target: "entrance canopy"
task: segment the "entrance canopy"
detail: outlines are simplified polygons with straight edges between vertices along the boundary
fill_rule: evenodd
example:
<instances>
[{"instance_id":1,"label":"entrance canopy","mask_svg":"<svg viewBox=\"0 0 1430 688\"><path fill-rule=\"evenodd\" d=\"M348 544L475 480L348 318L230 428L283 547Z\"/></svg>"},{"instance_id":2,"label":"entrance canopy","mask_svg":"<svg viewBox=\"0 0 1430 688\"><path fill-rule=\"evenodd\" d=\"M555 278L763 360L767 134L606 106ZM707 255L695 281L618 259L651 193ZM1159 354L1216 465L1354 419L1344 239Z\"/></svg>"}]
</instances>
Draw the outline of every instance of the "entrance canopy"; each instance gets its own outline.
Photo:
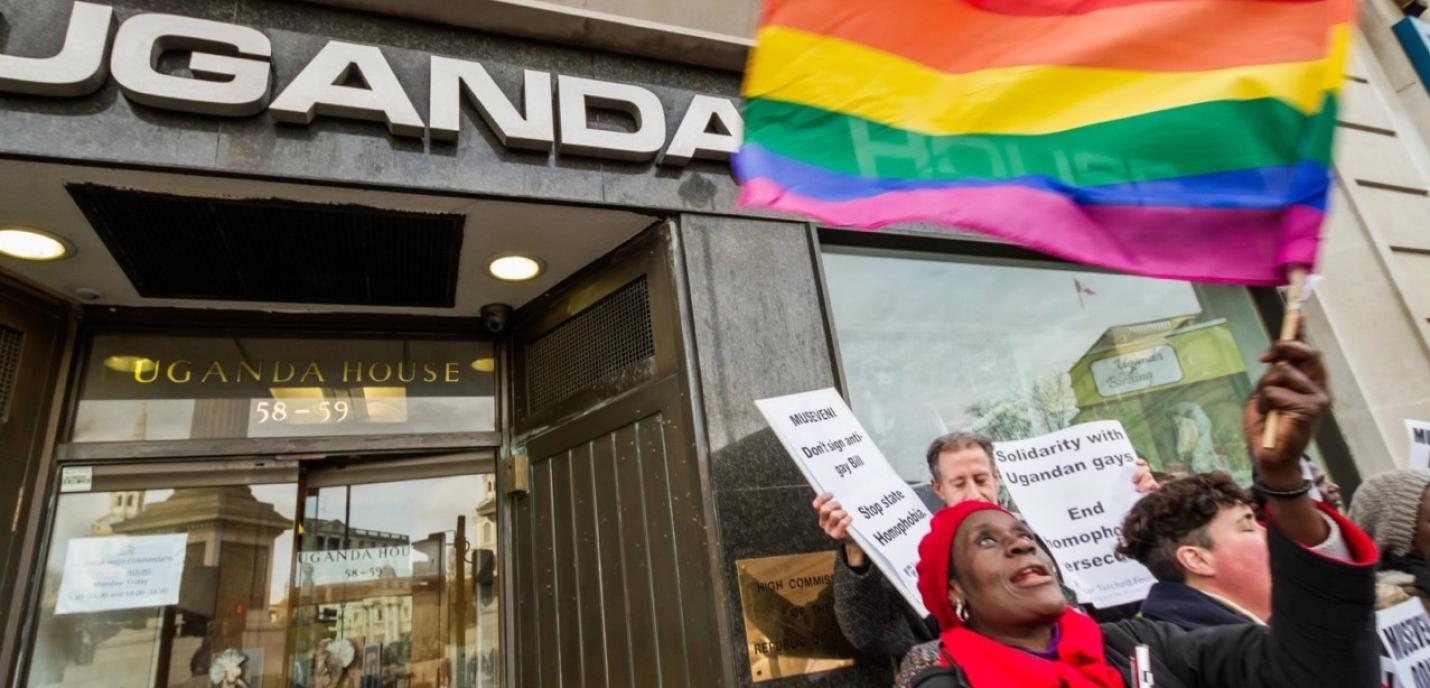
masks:
<instances>
[{"instance_id":1,"label":"entrance canopy","mask_svg":"<svg viewBox=\"0 0 1430 688\"><path fill-rule=\"evenodd\" d=\"M488 303L520 306L657 221L653 216L622 211L563 205L390 192L338 187L8 160L0 162L0 224L38 229L61 238L71 248L68 257L43 263L3 259L3 268L70 299L94 305L201 308L320 313L362 313L473 317ZM521 282L503 282L487 273L492 259L513 254L535 258L543 269L536 278Z\"/></svg>"}]
</instances>

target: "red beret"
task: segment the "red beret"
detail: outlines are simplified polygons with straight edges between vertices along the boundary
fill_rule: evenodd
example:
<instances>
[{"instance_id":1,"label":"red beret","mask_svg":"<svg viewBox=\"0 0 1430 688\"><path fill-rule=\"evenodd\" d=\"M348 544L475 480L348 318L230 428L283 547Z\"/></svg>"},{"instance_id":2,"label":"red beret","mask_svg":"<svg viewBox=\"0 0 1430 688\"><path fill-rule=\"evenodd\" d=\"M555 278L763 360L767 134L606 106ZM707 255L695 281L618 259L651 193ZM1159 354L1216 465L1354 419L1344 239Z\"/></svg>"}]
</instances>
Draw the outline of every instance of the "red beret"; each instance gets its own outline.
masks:
<instances>
[{"instance_id":1,"label":"red beret","mask_svg":"<svg viewBox=\"0 0 1430 688\"><path fill-rule=\"evenodd\" d=\"M993 503L974 500L969 500L941 509L933 515L930 531L919 543L918 588L927 609L937 620L941 630L950 630L961 623L948 599L949 568L954 539L958 528L969 515L984 510L994 510L1011 515L1008 511Z\"/></svg>"}]
</instances>

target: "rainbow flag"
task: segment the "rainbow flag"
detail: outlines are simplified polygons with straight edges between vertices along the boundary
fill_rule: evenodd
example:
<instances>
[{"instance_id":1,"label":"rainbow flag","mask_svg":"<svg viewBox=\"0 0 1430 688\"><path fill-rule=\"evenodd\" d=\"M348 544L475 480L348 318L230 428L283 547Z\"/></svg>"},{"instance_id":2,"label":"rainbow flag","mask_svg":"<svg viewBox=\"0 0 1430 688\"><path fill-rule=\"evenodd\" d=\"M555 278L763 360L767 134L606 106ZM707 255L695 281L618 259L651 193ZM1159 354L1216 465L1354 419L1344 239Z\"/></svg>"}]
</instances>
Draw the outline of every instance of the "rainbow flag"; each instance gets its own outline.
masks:
<instances>
[{"instance_id":1,"label":"rainbow flag","mask_svg":"<svg viewBox=\"0 0 1430 688\"><path fill-rule=\"evenodd\" d=\"M870 229L897 222L931 222L987 234L1074 261L1157 277L1262 285L1285 283L1286 265L1313 264L1330 186L1331 143L1355 0L768 0L745 77L746 138L734 162L743 205L797 213L829 224Z\"/></svg>"}]
</instances>

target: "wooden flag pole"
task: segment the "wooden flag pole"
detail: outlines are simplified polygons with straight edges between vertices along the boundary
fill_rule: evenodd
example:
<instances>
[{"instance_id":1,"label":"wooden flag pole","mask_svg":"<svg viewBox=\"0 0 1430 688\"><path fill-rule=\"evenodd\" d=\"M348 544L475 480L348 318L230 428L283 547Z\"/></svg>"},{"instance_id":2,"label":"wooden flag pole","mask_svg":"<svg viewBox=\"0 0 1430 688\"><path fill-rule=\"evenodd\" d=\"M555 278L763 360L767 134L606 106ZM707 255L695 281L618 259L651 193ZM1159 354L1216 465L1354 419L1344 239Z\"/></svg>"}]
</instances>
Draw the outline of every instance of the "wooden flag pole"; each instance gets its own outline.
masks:
<instances>
[{"instance_id":1,"label":"wooden flag pole","mask_svg":"<svg viewBox=\"0 0 1430 688\"><path fill-rule=\"evenodd\" d=\"M1290 281L1279 339L1281 341L1288 341L1296 339L1300 328L1301 318L1301 296L1307 274L1307 268L1301 264L1290 267ZM1279 412L1275 409L1271 409L1266 416L1261 448L1270 449L1276 447L1277 428L1279 424Z\"/></svg>"}]
</instances>

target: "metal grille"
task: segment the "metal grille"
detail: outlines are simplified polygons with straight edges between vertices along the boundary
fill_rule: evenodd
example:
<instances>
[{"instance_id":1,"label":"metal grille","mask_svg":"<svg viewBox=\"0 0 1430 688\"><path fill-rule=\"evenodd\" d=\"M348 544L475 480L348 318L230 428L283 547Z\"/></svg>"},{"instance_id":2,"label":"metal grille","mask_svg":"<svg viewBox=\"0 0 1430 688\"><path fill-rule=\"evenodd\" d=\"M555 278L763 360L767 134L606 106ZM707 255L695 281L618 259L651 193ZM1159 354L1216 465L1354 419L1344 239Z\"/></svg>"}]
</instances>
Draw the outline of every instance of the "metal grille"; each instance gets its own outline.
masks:
<instances>
[{"instance_id":1,"label":"metal grille","mask_svg":"<svg viewBox=\"0 0 1430 688\"><path fill-rule=\"evenodd\" d=\"M330 205L270 199L195 198L86 185L66 187L142 297L383 306L450 307L454 306L464 216L454 214L427 214L351 205Z\"/></svg>"},{"instance_id":2,"label":"metal grille","mask_svg":"<svg viewBox=\"0 0 1430 688\"><path fill-rule=\"evenodd\" d=\"M7 421L15 385L18 377L23 337L22 331L0 326L0 422Z\"/></svg>"},{"instance_id":3,"label":"metal grille","mask_svg":"<svg viewBox=\"0 0 1430 688\"><path fill-rule=\"evenodd\" d=\"M533 413L581 392L621 383L628 374L649 369L636 367L653 359L654 347L651 313L646 278L643 276L617 290L526 345L527 397L528 412Z\"/></svg>"}]
</instances>

